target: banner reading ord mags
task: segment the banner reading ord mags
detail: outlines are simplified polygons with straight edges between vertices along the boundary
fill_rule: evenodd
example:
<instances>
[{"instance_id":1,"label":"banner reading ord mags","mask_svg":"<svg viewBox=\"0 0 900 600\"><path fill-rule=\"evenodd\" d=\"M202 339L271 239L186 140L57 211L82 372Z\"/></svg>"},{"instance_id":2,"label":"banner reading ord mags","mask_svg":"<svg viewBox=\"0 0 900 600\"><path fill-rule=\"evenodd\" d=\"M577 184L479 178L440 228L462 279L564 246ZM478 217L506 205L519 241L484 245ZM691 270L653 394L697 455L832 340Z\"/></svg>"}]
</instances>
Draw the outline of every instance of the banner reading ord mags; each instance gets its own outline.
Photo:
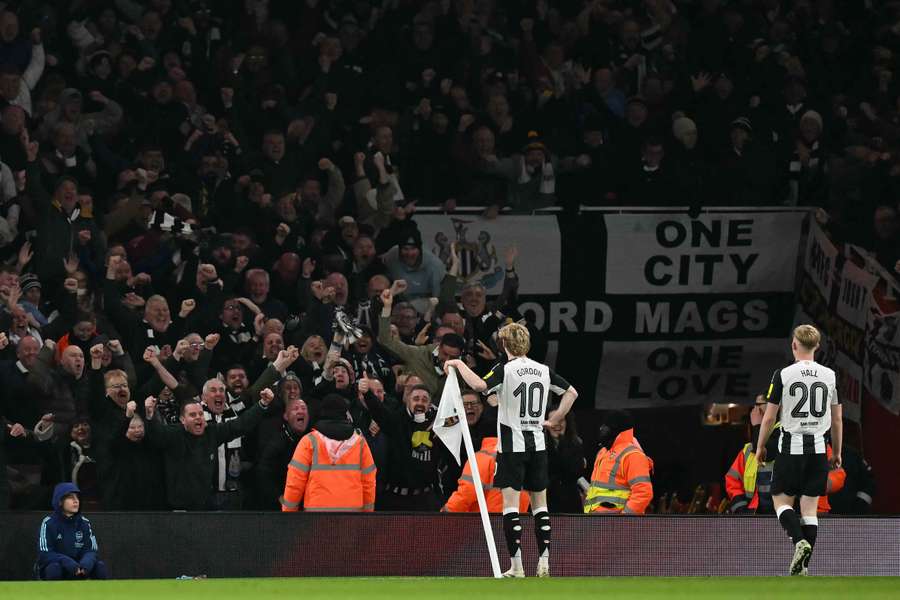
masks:
<instances>
[{"instance_id":1,"label":"banner reading ord mags","mask_svg":"<svg viewBox=\"0 0 900 600\"><path fill-rule=\"evenodd\" d=\"M838 392L844 404L844 414L849 420L860 421L860 408L864 398L873 398L894 414L900 414L900 287L896 278L863 250L850 244L836 245L816 222L811 222L799 285L796 322L812 322L823 332L823 338L817 359L837 372Z\"/></svg>"},{"instance_id":2,"label":"banner reading ord mags","mask_svg":"<svg viewBox=\"0 0 900 600\"><path fill-rule=\"evenodd\" d=\"M520 311L550 340L549 362L588 398L594 392L597 408L685 405L716 401L748 403L767 386L773 371L789 360L787 337L793 318L797 257L806 211L762 210L742 212L712 211L693 220L685 214L609 210L581 213L573 222L551 216L502 217L492 222L473 217L418 216L424 240L433 241L437 254L457 236L475 258L465 259L477 267L477 257L503 256L507 244L519 244ZM498 293L503 277L487 280L489 291Z\"/></svg>"}]
</instances>

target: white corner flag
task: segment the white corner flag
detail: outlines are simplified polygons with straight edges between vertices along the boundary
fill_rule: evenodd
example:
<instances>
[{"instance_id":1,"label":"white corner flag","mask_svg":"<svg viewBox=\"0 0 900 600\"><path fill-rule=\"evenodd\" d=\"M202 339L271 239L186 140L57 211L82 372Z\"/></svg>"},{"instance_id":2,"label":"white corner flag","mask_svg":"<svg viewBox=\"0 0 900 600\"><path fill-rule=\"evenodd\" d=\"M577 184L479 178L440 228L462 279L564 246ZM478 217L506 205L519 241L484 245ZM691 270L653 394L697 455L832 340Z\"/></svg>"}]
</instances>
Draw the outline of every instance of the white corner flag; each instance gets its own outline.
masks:
<instances>
[{"instance_id":1,"label":"white corner flag","mask_svg":"<svg viewBox=\"0 0 900 600\"><path fill-rule=\"evenodd\" d=\"M459 465L463 464L460 458L460 441L464 442L468 461L470 466L486 540L488 547L494 578L502 578L496 546L490 521L472 441L466 420L456 370L451 367L444 386L433 430L443 443L453 454Z\"/></svg>"}]
</instances>

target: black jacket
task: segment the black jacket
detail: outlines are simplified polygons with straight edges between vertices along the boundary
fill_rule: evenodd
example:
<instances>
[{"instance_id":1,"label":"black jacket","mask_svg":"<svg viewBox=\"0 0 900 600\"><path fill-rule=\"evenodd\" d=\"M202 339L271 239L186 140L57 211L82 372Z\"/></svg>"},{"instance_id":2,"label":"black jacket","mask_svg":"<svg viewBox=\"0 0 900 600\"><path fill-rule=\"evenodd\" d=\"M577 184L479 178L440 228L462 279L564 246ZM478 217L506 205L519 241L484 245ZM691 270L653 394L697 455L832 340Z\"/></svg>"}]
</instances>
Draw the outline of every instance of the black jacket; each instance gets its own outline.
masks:
<instances>
[{"instance_id":1,"label":"black jacket","mask_svg":"<svg viewBox=\"0 0 900 600\"><path fill-rule=\"evenodd\" d=\"M549 476L550 481L547 492L548 509L554 513L567 513L580 514L582 510L582 502L577 482L586 470L586 462L583 447L579 440L572 440L562 435L557 443L550 435L546 435L546 447L548 452Z\"/></svg>"},{"instance_id":2,"label":"black jacket","mask_svg":"<svg viewBox=\"0 0 900 600\"><path fill-rule=\"evenodd\" d=\"M256 479L258 498L258 507L267 510L280 510L279 498L284 492L287 471L287 467L300 440L309 430L300 434L295 433L283 420L277 435L270 438L266 444L262 447L256 469Z\"/></svg>"},{"instance_id":3,"label":"black jacket","mask_svg":"<svg viewBox=\"0 0 900 600\"><path fill-rule=\"evenodd\" d=\"M217 447L221 444L250 433L263 419L268 409L259 404L250 408L235 420L222 423L210 423L201 436L195 436L179 426L166 426L153 419L147 422L147 438L150 444L165 451L167 501L170 508L184 510L205 510L211 508L210 499L214 490L216 457Z\"/></svg>"},{"instance_id":4,"label":"black jacket","mask_svg":"<svg viewBox=\"0 0 900 600\"><path fill-rule=\"evenodd\" d=\"M151 447L146 438L139 442L129 441L126 436L130 421L122 414L118 417L113 438L107 441L106 460L101 466L102 507L107 510L164 510L166 506L165 479L162 458L155 449Z\"/></svg>"}]
</instances>

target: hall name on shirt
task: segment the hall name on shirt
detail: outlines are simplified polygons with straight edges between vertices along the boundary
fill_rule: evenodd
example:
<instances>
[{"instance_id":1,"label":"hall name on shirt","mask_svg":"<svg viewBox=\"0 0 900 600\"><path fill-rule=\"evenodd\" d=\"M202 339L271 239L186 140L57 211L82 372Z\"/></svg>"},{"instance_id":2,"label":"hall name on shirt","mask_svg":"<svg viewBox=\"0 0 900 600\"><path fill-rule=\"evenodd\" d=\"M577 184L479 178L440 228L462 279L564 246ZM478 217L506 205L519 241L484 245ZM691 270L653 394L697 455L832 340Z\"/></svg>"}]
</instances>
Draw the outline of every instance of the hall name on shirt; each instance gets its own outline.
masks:
<instances>
[{"instance_id":1,"label":"hall name on shirt","mask_svg":"<svg viewBox=\"0 0 900 600\"><path fill-rule=\"evenodd\" d=\"M816 370L808 369L805 369L801 370L801 376L808 377L817 377L817 372Z\"/></svg>"},{"instance_id":2,"label":"hall name on shirt","mask_svg":"<svg viewBox=\"0 0 900 600\"><path fill-rule=\"evenodd\" d=\"M541 376L542 374L540 370L534 368L528 367L517 369L516 374L519 376L528 375Z\"/></svg>"}]
</instances>

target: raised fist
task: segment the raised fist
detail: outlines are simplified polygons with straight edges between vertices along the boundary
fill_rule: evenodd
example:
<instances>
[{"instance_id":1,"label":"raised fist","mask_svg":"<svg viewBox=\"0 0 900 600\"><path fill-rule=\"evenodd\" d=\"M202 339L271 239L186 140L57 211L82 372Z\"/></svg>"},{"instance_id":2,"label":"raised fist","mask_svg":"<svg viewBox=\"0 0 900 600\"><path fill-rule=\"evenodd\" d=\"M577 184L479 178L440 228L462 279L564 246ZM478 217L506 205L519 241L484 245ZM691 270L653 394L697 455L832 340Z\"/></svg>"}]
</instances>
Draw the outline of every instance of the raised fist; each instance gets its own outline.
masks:
<instances>
[{"instance_id":1,"label":"raised fist","mask_svg":"<svg viewBox=\"0 0 900 600\"><path fill-rule=\"evenodd\" d=\"M191 299L187 299L182 302L181 307L179 314L181 318L187 317L195 308L196 304L195 300Z\"/></svg>"},{"instance_id":2,"label":"raised fist","mask_svg":"<svg viewBox=\"0 0 900 600\"><path fill-rule=\"evenodd\" d=\"M220 334L216 333L212 333L207 335L204 340L205 346L207 350L212 351L220 341Z\"/></svg>"},{"instance_id":3,"label":"raised fist","mask_svg":"<svg viewBox=\"0 0 900 600\"><path fill-rule=\"evenodd\" d=\"M408 283L403 279L398 279L393 282L390 288L394 296L403 294L408 288Z\"/></svg>"},{"instance_id":4,"label":"raised fist","mask_svg":"<svg viewBox=\"0 0 900 600\"><path fill-rule=\"evenodd\" d=\"M107 341L107 348L115 355L119 356L124 354L124 350L122 346L121 341L117 339Z\"/></svg>"},{"instance_id":5,"label":"raised fist","mask_svg":"<svg viewBox=\"0 0 900 600\"><path fill-rule=\"evenodd\" d=\"M260 403L264 406L268 406L274 399L274 395L273 391L269 388L265 388L260 391Z\"/></svg>"},{"instance_id":6,"label":"raised fist","mask_svg":"<svg viewBox=\"0 0 900 600\"><path fill-rule=\"evenodd\" d=\"M145 350L143 354L143 360L148 363L152 363L158 360L158 352L156 347L152 346L148 346Z\"/></svg>"},{"instance_id":7,"label":"raised fist","mask_svg":"<svg viewBox=\"0 0 900 600\"><path fill-rule=\"evenodd\" d=\"M198 270L201 276L205 282L210 282L214 281L218 279L217 271L214 265L206 263L200 265Z\"/></svg>"}]
</instances>

